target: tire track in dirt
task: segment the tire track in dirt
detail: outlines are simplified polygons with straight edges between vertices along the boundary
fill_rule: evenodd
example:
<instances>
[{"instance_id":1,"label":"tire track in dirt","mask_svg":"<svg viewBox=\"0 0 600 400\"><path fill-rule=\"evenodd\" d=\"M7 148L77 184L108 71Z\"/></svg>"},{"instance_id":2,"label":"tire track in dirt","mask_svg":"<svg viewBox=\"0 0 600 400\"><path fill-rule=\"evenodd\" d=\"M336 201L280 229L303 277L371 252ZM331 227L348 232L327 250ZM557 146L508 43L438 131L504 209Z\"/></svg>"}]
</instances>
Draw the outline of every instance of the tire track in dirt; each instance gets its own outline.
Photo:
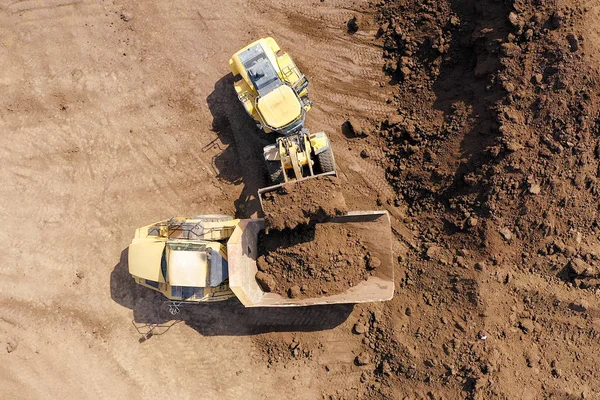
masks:
<instances>
[{"instance_id":1,"label":"tire track in dirt","mask_svg":"<svg viewBox=\"0 0 600 400\"><path fill-rule=\"evenodd\" d=\"M344 113L351 114L366 115L374 117L384 118L392 113L393 107L377 100L373 100L348 94L338 93L334 94L328 94L326 99L320 100L330 100L329 104L333 103L341 109L344 109Z\"/></svg>"},{"instance_id":2,"label":"tire track in dirt","mask_svg":"<svg viewBox=\"0 0 600 400\"><path fill-rule=\"evenodd\" d=\"M39 391L40 396L64 397L68 396L100 397L133 394L127 390L123 391L123 386L110 382L120 373L113 366L109 366L102 357L108 349L91 335L96 326L101 326L102 322L92 322L89 316L78 311L48 306L41 306L36 302L4 302L0 303L3 319L11 320L12 330L8 335L20 339L14 352L1 355L12 362L11 375L20 377L23 390ZM74 376L81 382L87 382L76 390L63 387L60 376ZM79 340L68 344L59 339L63 334L72 335L72 332L78 332ZM98 374L96 370L97 362L110 372L110 375ZM41 326L52 328L40 332L36 327L30 328L33 321ZM87 364L81 363L81 354L87 354ZM84 343L79 342L83 337ZM101 349L96 350L99 344Z\"/></svg>"},{"instance_id":3,"label":"tire track in dirt","mask_svg":"<svg viewBox=\"0 0 600 400\"><path fill-rule=\"evenodd\" d=\"M264 2L259 6L264 10L272 13L276 11L282 14L286 17L288 24L296 29L304 36L309 35L314 32L315 27L332 29L339 29L353 15L353 11L345 9L345 3L333 2L329 2L293 0L285 4L275 1Z\"/></svg>"}]
</instances>

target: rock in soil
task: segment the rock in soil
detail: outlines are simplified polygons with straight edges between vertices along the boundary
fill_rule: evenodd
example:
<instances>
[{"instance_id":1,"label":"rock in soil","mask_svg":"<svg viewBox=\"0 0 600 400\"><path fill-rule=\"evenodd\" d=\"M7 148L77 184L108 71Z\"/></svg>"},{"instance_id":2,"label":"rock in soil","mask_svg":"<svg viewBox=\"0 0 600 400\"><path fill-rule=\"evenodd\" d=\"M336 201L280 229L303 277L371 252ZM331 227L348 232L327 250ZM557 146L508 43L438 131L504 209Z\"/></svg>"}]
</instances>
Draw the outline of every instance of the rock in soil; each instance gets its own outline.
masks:
<instances>
[{"instance_id":1,"label":"rock in soil","mask_svg":"<svg viewBox=\"0 0 600 400\"><path fill-rule=\"evenodd\" d=\"M370 354L366 352L363 352L356 356L355 361L356 365L360 366L364 366L369 364L371 360L371 356Z\"/></svg>"},{"instance_id":2,"label":"rock in soil","mask_svg":"<svg viewBox=\"0 0 600 400\"><path fill-rule=\"evenodd\" d=\"M264 272L260 271L258 271L255 276L256 280L264 291L266 292L270 292L275 288L276 284L272 276L269 275Z\"/></svg>"},{"instance_id":3,"label":"rock in soil","mask_svg":"<svg viewBox=\"0 0 600 400\"><path fill-rule=\"evenodd\" d=\"M589 273L589 271L593 271L593 269L591 265L580 259L573 259L569 262L568 266L573 273L580 276L589 275L593 275Z\"/></svg>"},{"instance_id":4,"label":"rock in soil","mask_svg":"<svg viewBox=\"0 0 600 400\"><path fill-rule=\"evenodd\" d=\"M362 323L356 323L353 328L353 332L356 334L364 334L367 330L366 326Z\"/></svg>"},{"instance_id":5,"label":"rock in soil","mask_svg":"<svg viewBox=\"0 0 600 400\"><path fill-rule=\"evenodd\" d=\"M359 26L357 17L355 16L353 16L347 23L347 29L350 34L354 34L355 33L359 30Z\"/></svg>"}]
</instances>

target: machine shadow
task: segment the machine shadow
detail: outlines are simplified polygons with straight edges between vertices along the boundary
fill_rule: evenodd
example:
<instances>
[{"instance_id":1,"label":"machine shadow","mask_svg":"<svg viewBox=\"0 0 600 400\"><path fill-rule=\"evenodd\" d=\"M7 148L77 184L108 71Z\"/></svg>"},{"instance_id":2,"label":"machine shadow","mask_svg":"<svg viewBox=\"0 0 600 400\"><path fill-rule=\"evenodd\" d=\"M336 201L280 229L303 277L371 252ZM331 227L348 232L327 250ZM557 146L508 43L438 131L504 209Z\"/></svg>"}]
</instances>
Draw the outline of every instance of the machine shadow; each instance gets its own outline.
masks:
<instances>
[{"instance_id":1,"label":"machine shadow","mask_svg":"<svg viewBox=\"0 0 600 400\"><path fill-rule=\"evenodd\" d=\"M494 161L490 154L489 149L498 143L501 134L496 114L495 105L506 96L506 92L500 88L498 82L492 80L493 75L502 68L499 48L501 41L510 31L507 18L501 19L499 15L508 16L510 10L506 4L489 0L478 2L470 0L452 0L451 5L454 12L459 16L461 21L466 21L461 28L453 33L449 49L441 66L440 73L433 86L436 97L434 108L443 111L447 118L453 118L455 105L461 103L471 110L468 118L475 122L465 133L460 145L461 162L456 169L450 185L441 192L438 199L442 201L454 197L476 195L478 202L484 202L488 189L479 185L466 185L464 178L469 173L479 173L482 166L492 162L496 162L505 155L501 153ZM485 215L485 210L476 210Z\"/></svg>"},{"instance_id":2,"label":"machine shadow","mask_svg":"<svg viewBox=\"0 0 600 400\"><path fill-rule=\"evenodd\" d=\"M354 304L344 304L301 307L259 308L245 308L236 298L225 301L210 303L182 305L180 314L171 315L162 295L149 289L136 284L128 272L128 248L122 251L120 259L111 273L110 281L111 297L116 303L133 310L133 322L141 335L150 337L147 332L155 332L154 335L166 332L174 323L183 322L204 336L229 336L252 335L273 332L300 332L329 330L345 322L353 310ZM144 337L140 342L148 339Z\"/></svg>"},{"instance_id":3,"label":"machine shadow","mask_svg":"<svg viewBox=\"0 0 600 400\"><path fill-rule=\"evenodd\" d=\"M449 207L457 198L469 198L476 205L472 211L484 216L489 213L485 206L477 206L485 203L490 191L490 185L467 179L471 176L493 173L493 168L485 168L498 162L505 154L501 149L501 136L497 105L507 94L496 75L502 69L500 45L511 29L508 23L509 6L505 3L491 0L478 1L472 0L450 0L449 4L453 13L458 16L461 23L459 27L452 29L448 27L451 36L446 42L447 48L442 54L435 44L436 29L425 23L419 33L428 36L416 49L411 49L420 69L431 78L431 89L434 95L432 109L443 112L443 123L431 126L423 125L421 129L428 135L427 146L434 152L445 146L448 151L454 151L454 145L458 144L455 156L459 163L448 168L436 168L430 173L415 178L422 181L413 188L418 194L417 199L429 198ZM414 83L405 77L399 68L392 72L386 71L392 85L404 85L410 88ZM406 43L397 37L397 46L404 50ZM447 224L449 233L456 230L456 224ZM433 190L428 189L431 182L440 187ZM497 148L499 153L492 156Z\"/></svg>"},{"instance_id":4,"label":"machine shadow","mask_svg":"<svg viewBox=\"0 0 600 400\"><path fill-rule=\"evenodd\" d=\"M267 185L266 174L263 163L263 147L275 140L258 129L239 101L233 85L234 79L230 72L216 82L213 90L207 98L208 107L213 117L212 128L226 148L213 160L218 173L217 178L235 185L243 185L241 196L235 201L236 217L247 218L258 215L261 211L257 193L258 189Z\"/></svg>"}]
</instances>

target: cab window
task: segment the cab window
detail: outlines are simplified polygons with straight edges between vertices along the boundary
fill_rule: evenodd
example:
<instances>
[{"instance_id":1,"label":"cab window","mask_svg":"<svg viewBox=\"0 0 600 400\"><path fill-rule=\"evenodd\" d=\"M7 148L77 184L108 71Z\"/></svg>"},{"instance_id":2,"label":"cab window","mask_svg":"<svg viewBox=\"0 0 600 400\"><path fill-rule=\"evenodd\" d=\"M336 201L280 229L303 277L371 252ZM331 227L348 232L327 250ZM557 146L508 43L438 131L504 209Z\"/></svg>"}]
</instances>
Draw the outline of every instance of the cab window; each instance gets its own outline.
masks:
<instances>
[{"instance_id":1,"label":"cab window","mask_svg":"<svg viewBox=\"0 0 600 400\"><path fill-rule=\"evenodd\" d=\"M146 278L145 283L148 285L157 289L159 288L159 283L151 280L147 280Z\"/></svg>"},{"instance_id":2,"label":"cab window","mask_svg":"<svg viewBox=\"0 0 600 400\"><path fill-rule=\"evenodd\" d=\"M166 246L165 249L163 252L161 259L161 270L163 277L164 280L167 281L167 270L166 251Z\"/></svg>"},{"instance_id":3,"label":"cab window","mask_svg":"<svg viewBox=\"0 0 600 400\"><path fill-rule=\"evenodd\" d=\"M204 297L204 288L200 287L173 286L171 292L172 297L179 297L184 299L188 299L193 298L200 299Z\"/></svg>"}]
</instances>

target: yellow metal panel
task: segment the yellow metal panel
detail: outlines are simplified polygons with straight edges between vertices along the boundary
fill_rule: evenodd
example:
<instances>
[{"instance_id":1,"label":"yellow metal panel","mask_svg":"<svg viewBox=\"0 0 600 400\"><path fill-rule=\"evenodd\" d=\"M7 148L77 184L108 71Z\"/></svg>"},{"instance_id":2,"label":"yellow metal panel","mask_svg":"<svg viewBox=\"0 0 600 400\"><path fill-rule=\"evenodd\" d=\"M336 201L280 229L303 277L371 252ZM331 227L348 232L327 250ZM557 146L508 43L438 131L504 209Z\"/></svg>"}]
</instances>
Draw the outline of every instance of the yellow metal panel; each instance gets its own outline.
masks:
<instances>
[{"instance_id":1,"label":"yellow metal panel","mask_svg":"<svg viewBox=\"0 0 600 400\"><path fill-rule=\"evenodd\" d=\"M157 282L164 282L161 272L161 259L165 245L164 241L153 239L134 239L129 247L128 258L129 273L134 276L145 279Z\"/></svg>"},{"instance_id":2,"label":"yellow metal panel","mask_svg":"<svg viewBox=\"0 0 600 400\"><path fill-rule=\"evenodd\" d=\"M264 40L267 45L271 50L275 54L280 51L280 47L272 37L266 37L268 38L264 38Z\"/></svg>"},{"instance_id":3,"label":"yellow metal panel","mask_svg":"<svg viewBox=\"0 0 600 400\"><path fill-rule=\"evenodd\" d=\"M301 115L301 105L294 91L289 86L283 85L258 99L257 108L266 124L276 128L282 127L289 124Z\"/></svg>"},{"instance_id":4,"label":"yellow metal panel","mask_svg":"<svg viewBox=\"0 0 600 400\"><path fill-rule=\"evenodd\" d=\"M168 257L168 269L167 271L169 284L172 286L182 286L205 287L208 273L207 268L207 259L205 251L170 250Z\"/></svg>"},{"instance_id":5,"label":"yellow metal panel","mask_svg":"<svg viewBox=\"0 0 600 400\"><path fill-rule=\"evenodd\" d=\"M324 134L318 133L320 134L315 134L311 135L310 140L311 146L312 148L315 152L329 145L328 137Z\"/></svg>"},{"instance_id":6,"label":"yellow metal panel","mask_svg":"<svg viewBox=\"0 0 600 400\"><path fill-rule=\"evenodd\" d=\"M253 89L243 80L234 83L234 87L239 98L240 97L246 110L251 116L255 112L254 107L254 102L256 95Z\"/></svg>"},{"instance_id":7,"label":"yellow metal panel","mask_svg":"<svg viewBox=\"0 0 600 400\"><path fill-rule=\"evenodd\" d=\"M298 71L295 64L290 56L286 53L276 59L280 70L282 71L287 68L288 74L284 77L282 73L280 73L280 77L288 82L293 85L301 78L297 73Z\"/></svg>"}]
</instances>

